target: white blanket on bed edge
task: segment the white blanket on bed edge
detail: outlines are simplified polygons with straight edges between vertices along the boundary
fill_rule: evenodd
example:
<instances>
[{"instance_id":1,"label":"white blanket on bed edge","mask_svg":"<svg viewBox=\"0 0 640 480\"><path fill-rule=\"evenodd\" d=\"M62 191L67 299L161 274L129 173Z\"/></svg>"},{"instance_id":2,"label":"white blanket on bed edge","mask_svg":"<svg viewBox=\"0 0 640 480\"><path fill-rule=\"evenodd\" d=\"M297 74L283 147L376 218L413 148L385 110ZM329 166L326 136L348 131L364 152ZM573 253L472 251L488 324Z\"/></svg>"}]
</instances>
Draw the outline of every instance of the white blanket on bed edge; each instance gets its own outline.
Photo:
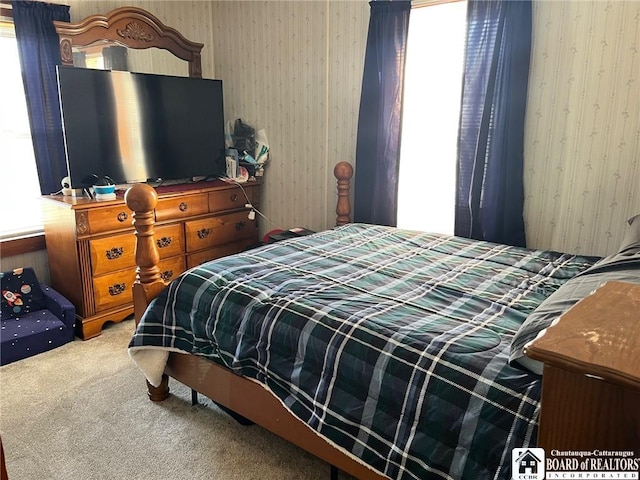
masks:
<instances>
[{"instance_id":1,"label":"white blanket on bed edge","mask_svg":"<svg viewBox=\"0 0 640 480\"><path fill-rule=\"evenodd\" d=\"M137 347L132 347L128 349L129 356L143 373L150 384L156 387L160 385L170 351L185 353L177 349L171 349L163 347L149 346L139 346Z\"/></svg>"}]
</instances>

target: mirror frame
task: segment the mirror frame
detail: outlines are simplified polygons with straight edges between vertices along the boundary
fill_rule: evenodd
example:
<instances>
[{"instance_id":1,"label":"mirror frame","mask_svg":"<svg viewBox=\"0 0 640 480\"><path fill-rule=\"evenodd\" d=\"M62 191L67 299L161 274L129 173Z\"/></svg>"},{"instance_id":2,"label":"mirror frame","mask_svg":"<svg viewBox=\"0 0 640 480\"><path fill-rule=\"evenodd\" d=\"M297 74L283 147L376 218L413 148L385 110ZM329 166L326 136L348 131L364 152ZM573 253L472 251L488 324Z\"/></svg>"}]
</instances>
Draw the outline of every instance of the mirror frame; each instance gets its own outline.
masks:
<instances>
[{"instance_id":1,"label":"mirror frame","mask_svg":"<svg viewBox=\"0 0 640 480\"><path fill-rule=\"evenodd\" d=\"M173 28L165 25L150 13L142 8L128 6L115 9L105 15L98 14L89 16L77 23L54 21L54 25L59 37L61 58L63 65L73 66L73 47L86 47L96 43L106 41L129 48L138 49L157 48L167 50L177 57L187 61L189 66L189 77L202 78L201 55L203 44L188 40L179 32Z\"/></svg>"}]
</instances>

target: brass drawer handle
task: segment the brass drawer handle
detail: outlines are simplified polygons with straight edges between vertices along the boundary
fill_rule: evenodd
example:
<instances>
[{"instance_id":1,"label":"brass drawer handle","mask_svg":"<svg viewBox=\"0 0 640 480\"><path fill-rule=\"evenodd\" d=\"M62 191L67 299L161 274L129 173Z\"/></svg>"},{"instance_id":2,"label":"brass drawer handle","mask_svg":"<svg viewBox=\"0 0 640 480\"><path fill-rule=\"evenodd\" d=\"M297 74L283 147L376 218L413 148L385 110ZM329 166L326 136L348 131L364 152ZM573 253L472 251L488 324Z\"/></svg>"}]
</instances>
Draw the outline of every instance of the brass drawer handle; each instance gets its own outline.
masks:
<instances>
[{"instance_id":1,"label":"brass drawer handle","mask_svg":"<svg viewBox=\"0 0 640 480\"><path fill-rule=\"evenodd\" d=\"M197 233L198 238L203 239L207 238L208 237L210 233L210 229L208 228L203 228L205 229L198 230Z\"/></svg>"},{"instance_id":2,"label":"brass drawer handle","mask_svg":"<svg viewBox=\"0 0 640 480\"><path fill-rule=\"evenodd\" d=\"M171 245L172 241L172 237L164 237L160 238L156 241L158 248L165 248Z\"/></svg>"},{"instance_id":3,"label":"brass drawer handle","mask_svg":"<svg viewBox=\"0 0 640 480\"><path fill-rule=\"evenodd\" d=\"M105 253L108 260L112 260L120 258L122 256L124 249L123 247L115 247L108 250L106 250Z\"/></svg>"},{"instance_id":4,"label":"brass drawer handle","mask_svg":"<svg viewBox=\"0 0 640 480\"><path fill-rule=\"evenodd\" d=\"M124 293L124 292L126 288L126 284L124 283L120 283L118 284L114 284L113 286L109 286L109 294L112 296L116 296L121 294Z\"/></svg>"},{"instance_id":5,"label":"brass drawer handle","mask_svg":"<svg viewBox=\"0 0 640 480\"><path fill-rule=\"evenodd\" d=\"M181 202L179 205L179 209L181 212L185 212L188 208L188 204L184 202Z\"/></svg>"},{"instance_id":6,"label":"brass drawer handle","mask_svg":"<svg viewBox=\"0 0 640 480\"><path fill-rule=\"evenodd\" d=\"M244 221L240 221L235 224L235 228L237 231L241 231L245 229L246 225L246 222Z\"/></svg>"},{"instance_id":7,"label":"brass drawer handle","mask_svg":"<svg viewBox=\"0 0 640 480\"><path fill-rule=\"evenodd\" d=\"M236 202L238 199L238 195L235 193L230 196L230 200L233 202Z\"/></svg>"},{"instance_id":8,"label":"brass drawer handle","mask_svg":"<svg viewBox=\"0 0 640 480\"><path fill-rule=\"evenodd\" d=\"M123 222L127 220L128 219L128 215L125 211L121 212L117 215L117 219L119 222Z\"/></svg>"},{"instance_id":9,"label":"brass drawer handle","mask_svg":"<svg viewBox=\"0 0 640 480\"><path fill-rule=\"evenodd\" d=\"M160 274L162 280L166 282L172 278L174 274L175 273L171 270L166 270Z\"/></svg>"}]
</instances>

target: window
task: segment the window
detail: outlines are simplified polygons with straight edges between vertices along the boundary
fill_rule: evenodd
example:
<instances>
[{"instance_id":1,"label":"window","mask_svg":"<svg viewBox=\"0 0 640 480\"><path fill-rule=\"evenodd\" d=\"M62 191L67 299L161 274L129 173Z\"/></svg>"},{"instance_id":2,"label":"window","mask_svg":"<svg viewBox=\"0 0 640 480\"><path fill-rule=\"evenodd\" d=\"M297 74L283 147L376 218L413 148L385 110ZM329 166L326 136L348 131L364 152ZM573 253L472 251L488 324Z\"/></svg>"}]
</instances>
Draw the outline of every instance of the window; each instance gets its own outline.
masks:
<instances>
[{"instance_id":1,"label":"window","mask_svg":"<svg viewBox=\"0 0 640 480\"><path fill-rule=\"evenodd\" d=\"M399 227L417 230L451 234L454 230L457 142L461 97L466 23L466 0L412 9L410 17L405 74L397 220Z\"/></svg>"},{"instance_id":2,"label":"window","mask_svg":"<svg viewBox=\"0 0 640 480\"><path fill-rule=\"evenodd\" d=\"M5 238L42 231L43 227L39 184L25 98L14 28L12 22L0 21L0 56L3 66L0 78L0 87L2 107L0 111L0 152L1 156L0 199L4 208L4 219L0 224L0 238Z\"/></svg>"}]
</instances>

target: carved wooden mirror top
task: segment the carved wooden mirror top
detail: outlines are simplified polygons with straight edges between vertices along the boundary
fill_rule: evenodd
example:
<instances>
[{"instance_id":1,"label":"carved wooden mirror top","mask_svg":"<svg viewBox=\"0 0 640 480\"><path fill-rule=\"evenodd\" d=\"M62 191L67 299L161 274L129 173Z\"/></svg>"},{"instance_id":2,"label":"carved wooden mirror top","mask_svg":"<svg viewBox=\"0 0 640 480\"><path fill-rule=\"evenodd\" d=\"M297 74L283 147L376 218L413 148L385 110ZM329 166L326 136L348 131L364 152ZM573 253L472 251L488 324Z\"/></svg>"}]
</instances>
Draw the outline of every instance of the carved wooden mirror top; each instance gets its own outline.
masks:
<instances>
[{"instance_id":1,"label":"carved wooden mirror top","mask_svg":"<svg viewBox=\"0 0 640 480\"><path fill-rule=\"evenodd\" d=\"M134 7L122 7L114 10L105 15L92 15L77 23L71 23L55 21L54 24L60 40L60 50L63 65L73 65L73 47L85 47L106 42L134 49L140 49L157 48L167 50L176 56L188 62L190 77L202 77L201 58L201 52L203 44L190 41L173 28L166 26L150 13L140 8Z\"/></svg>"}]
</instances>

